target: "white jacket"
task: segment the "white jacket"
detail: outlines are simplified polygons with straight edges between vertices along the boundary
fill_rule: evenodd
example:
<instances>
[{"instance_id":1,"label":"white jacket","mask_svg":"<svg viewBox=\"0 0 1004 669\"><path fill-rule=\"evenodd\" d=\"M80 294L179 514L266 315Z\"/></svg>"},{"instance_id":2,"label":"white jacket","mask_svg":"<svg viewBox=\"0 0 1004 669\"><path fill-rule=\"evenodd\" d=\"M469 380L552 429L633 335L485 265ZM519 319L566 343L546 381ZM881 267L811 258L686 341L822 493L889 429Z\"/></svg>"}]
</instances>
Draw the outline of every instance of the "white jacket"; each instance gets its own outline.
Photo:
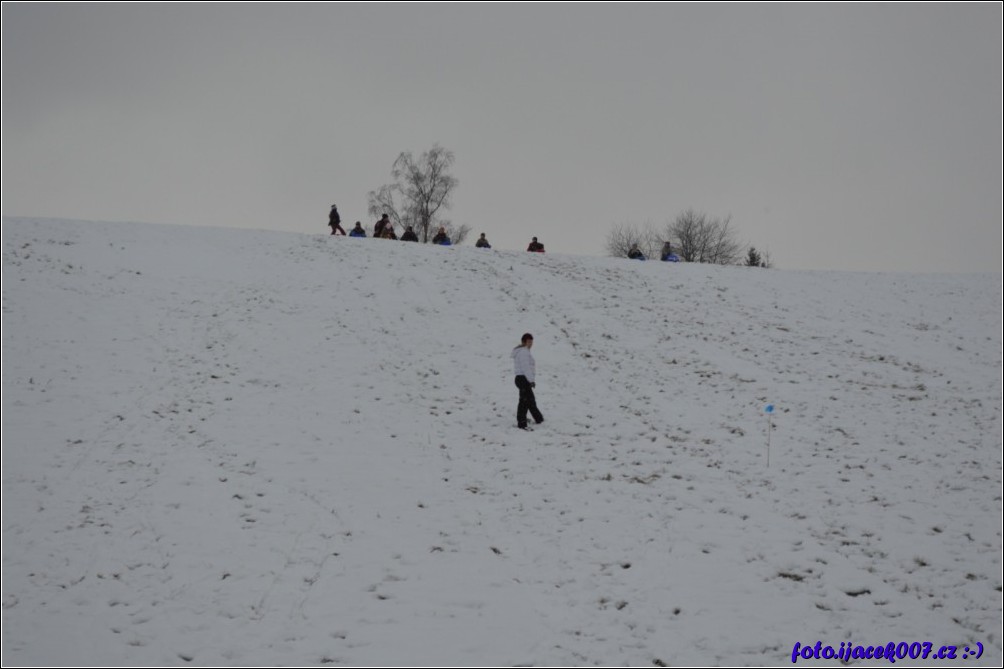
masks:
<instances>
[{"instance_id":1,"label":"white jacket","mask_svg":"<svg viewBox=\"0 0 1004 669\"><path fill-rule=\"evenodd\" d=\"M516 376L525 376L528 382L535 383L535 361L529 349L524 346L518 346L512 350L511 356L514 362L514 371Z\"/></svg>"}]
</instances>

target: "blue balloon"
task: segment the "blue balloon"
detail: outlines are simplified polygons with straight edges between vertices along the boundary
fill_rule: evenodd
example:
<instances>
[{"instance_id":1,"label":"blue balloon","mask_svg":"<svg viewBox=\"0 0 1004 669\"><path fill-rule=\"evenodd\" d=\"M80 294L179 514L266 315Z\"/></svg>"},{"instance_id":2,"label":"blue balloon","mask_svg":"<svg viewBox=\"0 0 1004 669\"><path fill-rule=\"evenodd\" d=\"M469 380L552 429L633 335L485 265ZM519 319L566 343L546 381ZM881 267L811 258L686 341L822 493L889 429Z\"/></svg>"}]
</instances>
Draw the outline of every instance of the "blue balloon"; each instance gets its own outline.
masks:
<instances>
[{"instance_id":1,"label":"blue balloon","mask_svg":"<svg viewBox=\"0 0 1004 669\"><path fill-rule=\"evenodd\" d=\"M772 414L774 411L774 405L770 404L765 407L765 412L768 414Z\"/></svg>"}]
</instances>

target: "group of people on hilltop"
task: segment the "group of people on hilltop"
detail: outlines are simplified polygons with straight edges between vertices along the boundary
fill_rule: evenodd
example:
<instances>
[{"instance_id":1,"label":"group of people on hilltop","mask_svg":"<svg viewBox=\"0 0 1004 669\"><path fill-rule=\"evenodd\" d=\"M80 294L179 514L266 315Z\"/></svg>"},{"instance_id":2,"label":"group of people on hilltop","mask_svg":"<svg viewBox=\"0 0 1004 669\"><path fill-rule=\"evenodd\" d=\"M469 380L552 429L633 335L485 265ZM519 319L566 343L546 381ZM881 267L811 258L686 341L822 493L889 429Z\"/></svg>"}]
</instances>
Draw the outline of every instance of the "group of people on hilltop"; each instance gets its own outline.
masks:
<instances>
[{"instance_id":1,"label":"group of people on hilltop","mask_svg":"<svg viewBox=\"0 0 1004 669\"><path fill-rule=\"evenodd\" d=\"M394 230L393 223L389 220L389 215L384 213L374 226L374 238L390 239L395 240L399 239ZM329 223L332 235L341 234L346 235L340 224L341 220L336 205L332 205L329 215ZM666 241L663 246L660 253L660 260L670 262L679 262L680 258L674 253L670 242ZM432 244L443 245L453 245L444 227L440 227L432 240ZM544 253L545 249L543 244L539 242L538 237L533 237L527 248L528 252ZM639 260L647 260L644 254L635 243L627 253L627 258ZM405 232L401 235L400 240L417 242L419 239L412 226L407 226ZM347 236L356 237L367 237L366 233L359 220ZM484 233L481 234L475 245L478 248L492 249Z\"/></svg>"},{"instance_id":2,"label":"group of people on hilltop","mask_svg":"<svg viewBox=\"0 0 1004 669\"><path fill-rule=\"evenodd\" d=\"M666 241L663 246L660 253L660 260L668 262L679 262L680 258L674 253L670 242ZM639 249L637 244L633 244L626 256L631 259L642 260L646 260L646 257L643 252Z\"/></svg>"},{"instance_id":3,"label":"group of people on hilltop","mask_svg":"<svg viewBox=\"0 0 1004 669\"><path fill-rule=\"evenodd\" d=\"M384 213L374 226L373 237L377 238L406 241L419 242L418 236L412 226L408 226L399 238L396 233L389 215ZM329 216L329 225L331 229L331 235L341 234L345 237L346 233L340 226L340 215L337 209L337 205L332 204ZM362 225L361 221L357 221L352 229L346 235L350 237L368 237ZM439 232L434 239L434 243L442 243L442 237L449 241L444 229L440 228Z\"/></svg>"},{"instance_id":4,"label":"group of people on hilltop","mask_svg":"<svg viewBox=\"0 0 1004 669\"><path fill-rule=\"evenodd\" d=\"M331 235L339 235L354 237L367 237L366 231L359 220L347 234L341 226L341 218L336 205L332 205L329 214L329 226L331 230ZM382 218L377 221L374 227L373 237L397 240L397 236L387 214L383 214ZM410 225L399 239L405 241L418 241L418 236Z\"/></svg>"},{"instance_id":5,"label":"group of people on hilltop","mask_svg":"<svg viewBox=\"0 0 1004 669\"><path fill-rule=\"evenodd\" d=\"M379 238L397 240L399 239L387 214L383 214L374 226L374 237ZM406 230L401 234L400 241L411 241L415 242L420 241L412 226L407 226ZM355 237L365 237L366 235L361 224L358 220L353 231Z\"/></svg>"},{"instance_id":6,"label":"group of people on hilltop","mask_svg":"<svg viewBox=\"0 0 1004 669\"><path fill-rule=\"evenodd\" d=\"M373 237L377 238L418 242L418 237L412 226L408 226L400 238L396 235L393 224L386 212L374 225ZM331 235L339 235L353 237L367 237L366 231L358 220L347 234L341 226L341 218L336 205L332 204L329 214L329 226L331 230ZM445 228L441 226L432 239L433 244L449 246L452 242ZM544 246L538 241L537 237L533 237L526 251L544 253ZM484 233L481 234L475 245L478 248L492 249Z\"/></svg>"}]
</instances>

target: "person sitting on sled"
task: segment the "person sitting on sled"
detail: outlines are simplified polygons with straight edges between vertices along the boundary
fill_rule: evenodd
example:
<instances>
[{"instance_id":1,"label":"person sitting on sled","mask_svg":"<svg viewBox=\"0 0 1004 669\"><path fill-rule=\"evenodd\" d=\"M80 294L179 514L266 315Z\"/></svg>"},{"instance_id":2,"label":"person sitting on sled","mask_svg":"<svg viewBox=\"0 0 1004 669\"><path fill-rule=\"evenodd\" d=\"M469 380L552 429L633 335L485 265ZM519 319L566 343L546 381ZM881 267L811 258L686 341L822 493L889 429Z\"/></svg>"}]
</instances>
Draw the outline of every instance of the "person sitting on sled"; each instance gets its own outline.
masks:
<instances>
[{"instance_id":1,"label":"person sitting on sled","mask_svg":"<svg viewBox=\"0 0 1004 669\"><path fill-rule=\"evenodd\" d=\"M671 245L669 241L666 241L663 246L660 255L662 261L673 262L679 262L679 257L673 253Z\"/></svg>"},{"instance_id":2,"label":"person sitting on sled","mask_svg":"<svg viewBox=\"0 0 1004 669\"><path fill-rule=\"evenodd\" d=\"M451 245L451 241L444 227L440 227L436 235L432 238L432 243L435 244L447 246Z\"/></svg>"}]
</instances>

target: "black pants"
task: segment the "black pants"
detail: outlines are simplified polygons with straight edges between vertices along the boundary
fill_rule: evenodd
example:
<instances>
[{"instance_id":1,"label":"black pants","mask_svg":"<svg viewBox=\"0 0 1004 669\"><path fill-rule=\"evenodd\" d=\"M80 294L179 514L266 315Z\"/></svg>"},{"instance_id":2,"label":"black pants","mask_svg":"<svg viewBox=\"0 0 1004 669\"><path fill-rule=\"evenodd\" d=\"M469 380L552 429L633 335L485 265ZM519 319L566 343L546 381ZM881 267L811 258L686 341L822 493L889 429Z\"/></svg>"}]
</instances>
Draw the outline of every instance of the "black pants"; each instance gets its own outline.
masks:
<instances>
[{"instance_id":1,"label":"black pants","mask_svg":"<svg viewBox=\"0 0 1004 669\"><path fill-rule=\"evenodd\" d=\"M529 412L537 423L542 423L543 417L537 406L533 390L529 381L523 375L515 376L515 384L519 390L519 402L517 410L517 420L519 428L527 426L527 412Z\"/></svg>"}]
</instances>

